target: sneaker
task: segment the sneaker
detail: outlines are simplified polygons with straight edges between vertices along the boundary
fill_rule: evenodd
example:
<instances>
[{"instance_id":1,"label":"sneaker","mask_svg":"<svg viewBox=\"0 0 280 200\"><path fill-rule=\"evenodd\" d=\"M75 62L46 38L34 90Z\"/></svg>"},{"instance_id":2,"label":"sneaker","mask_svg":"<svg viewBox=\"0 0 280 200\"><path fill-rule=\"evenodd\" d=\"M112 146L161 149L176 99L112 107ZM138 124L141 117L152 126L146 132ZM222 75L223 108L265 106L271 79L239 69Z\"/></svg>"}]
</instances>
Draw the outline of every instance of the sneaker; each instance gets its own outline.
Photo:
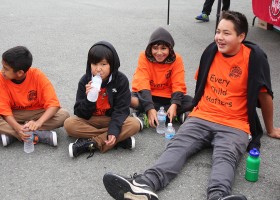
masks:
<instances>
[{"instance_id":1,"label":"sneaker","mask_svg":"<svg viewBox=\"0 0 280 200\"><path fill-rule=\"evenodd\" d=\"M124 149L129 149L131 150L135 148L135 137L132 136L128 138L127 139L122 141L117 144L117 147L122 147Z\"/></svg>"},{"instance_id":2,"label":"sneaker","mask_svg":"<svg viewBox=\"0 0 280 200\"><path fill-rule=\"evenodd\" d=\"M209 20L209 16L206 14L203 13L194 18L197 20L203 21L204 22L208 22Z\"/></svg>"},{"instance_id":3,"label":"sneaker","mask_svg":"<svg viewBox=\"0 0 280 200\"><path fill-rule=\"evenodd\" d=\"M220 195L216 196L214 196L211 198L207 200L247 200L247 198L243 195L231 195L224 197L220 197Z\"/></svg>"},{"instance_id":4,"label":"sneaker","mask_svg":"<svg viewBox=\"0 0 280 200\"><path fill-rule=\"evenodd\" d=\"M69 146L69 156L73 158L73 157L77 157L81 154L86 152L90 152L90 155L86 158L89 158L93 156L94 155L94 151L97 149L97 145L96 141L90 139L80 138L73 143L70 143Z\"/></svg>"},{"instance_id":5,"label":"sneaker","mask_svg":"<svg viewBox=\"0 0 280 200\"><path fill-rule=\"evenodd\" d=\"M188 116L190 112L186 112L179 115L179 121L182 125L188 117Z\"/></svg>"},{"instance_id":6,"label":"sneaker","mask_svg":"<svg viewBox=\"0 0 280 200\"><path fill-rule=\"evenodd\" d=\"M230 195L225 197L224 197L219 200L247 200L247 198L243 195Z\"/></svg>"},{"instance_id":7,"label":"sneaker","mask_svg":"<svg viewBox=\"0 0 280 200\"><path fill-rule=\"evenodd\" d=\"M34 132L34 143L38 143L36 142L47 144L51 146L57 146L57 133L54 131L40 130L38 130Z\"/></svg>"},{"instance_id":8,"label":"sneaker","mask_svg":"<svg viewBox=\"0 0 280 200\"><path fill-rule=\"evenodd\" d=\"M118 200L129 199L134 200L138 199L145 200L158 200L158 197L152 189L147 183L146 181L141 178L141 175L136 175L136 173L133 177L129 178L125 178L121 176L114 174L110 173L106 173L103 178L103 182L105 187L107 191L114 199Z\"/></svg>"},{"instance_id":9,"label":"sneaker","mask_svg":"<svg viewBox=\"0 0 280 200\"><path fill-rule=\"evenodd\" d=\"M1 138L3 146L6 147L7 146L16 140L16 138L12 136L4 134L1 134Z\"/></svg>"}]
</instances>

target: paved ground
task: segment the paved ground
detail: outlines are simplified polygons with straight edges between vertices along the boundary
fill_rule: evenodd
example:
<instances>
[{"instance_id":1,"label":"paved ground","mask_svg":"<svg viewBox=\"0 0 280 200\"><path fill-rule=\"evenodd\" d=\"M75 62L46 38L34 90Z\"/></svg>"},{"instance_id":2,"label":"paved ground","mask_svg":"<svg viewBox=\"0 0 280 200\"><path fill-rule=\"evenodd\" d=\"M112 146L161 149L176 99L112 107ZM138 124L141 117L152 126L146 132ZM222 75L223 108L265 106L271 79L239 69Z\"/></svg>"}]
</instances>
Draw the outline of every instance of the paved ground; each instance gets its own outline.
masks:
<instances>
[{"instance_id":1,"label":"paved ground","mask_svg":"<svg viewBox=\"0 0 280 200\"><path fill-rule=\"evenodd\" d=\"M206 45L213 41L215 23L216 1L209 23L198 23L193 19L201 10L203 1L191 0L187 1L181 0L171 1L170 25L167 27L167 1L157 0L117 0L105 0L101 1L87 0L0 0L0 52L17 45L26 45L34 55L34 65L42 69L53 82L62 104L72 114L78 80L85 71L87 53L92 44L100 40L107 40L114 44L121 59L121 70L131 79L133 73L136 66L139 52L144 49L152 31L159 26L167 28L173 35L176 43L175 48L184 58L187 73L186 77L189 94L193 95L195 84L193 77L199 62L199 58ZM164 148L164 139L153 130L146 130L136 136L137 146L134 151L120 150L113 150L105 154L96 153L91 159L86 159L87 154L71 160L68 155L68 145L75 140L66 136L63 129L59 129L59 147L53 148L40 144L35 146L35 152L31 154L24 153L22 144L17 142L6 148L0 146L0 198L5 200L56 199L111 199L103 187L102 178L105 172L113 172L125 175L142 172L158 158ZM279 153L280 141L269 138L265 135L262 139L262 146L260 178L258 182L251 183L244 180L245 164L245 155L237 170L236 179L233 189L233 193L243 193L251 200L280 200L280 158ZM193 157L185 166L180 175L164 190L159 193L159 199L164 200L176 199L181 200L198 200L206 198L206 192L207 182L211 167L211 149L207 149ZM280 68L279 64L280 34L273 31L266 31L259 28L250 26L250 31L248 39L259 44L267 53L271 67L271 74L275 97L274 101L275 109L275 124L279 127L280 111L279 107L280 99ZM251 24L253 17L251 1L236 0L231 3L231 8L246 14Z\"/></svg>"}]
</instances>

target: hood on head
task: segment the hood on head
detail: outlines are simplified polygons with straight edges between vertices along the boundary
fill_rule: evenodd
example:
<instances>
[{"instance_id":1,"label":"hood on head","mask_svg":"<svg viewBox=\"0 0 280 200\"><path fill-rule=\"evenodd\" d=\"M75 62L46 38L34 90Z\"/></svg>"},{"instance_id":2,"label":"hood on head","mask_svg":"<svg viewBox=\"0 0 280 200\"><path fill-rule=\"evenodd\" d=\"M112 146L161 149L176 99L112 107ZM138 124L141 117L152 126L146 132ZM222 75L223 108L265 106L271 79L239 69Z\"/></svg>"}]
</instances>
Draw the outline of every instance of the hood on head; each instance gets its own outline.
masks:
<instances>
[{"instance_id":1,"label":"hood on head","mask_svg":"<svg viewBox=\"0 0 280 200\"><path fill-rule=\"evenodd\" d=\"M112 79L114 79L117 72L120 66L120 62L119 57L116 50L115 49L112 44L106 41L102 41L95 43L89 50L89 51L94 47L100 45L104 46L111 50L112 54L113 54L113 58L111 62L109 62L110 66L110 74L112 75ZM88 56L87 63L86 74L89 82L90 79L91 80L92 75L91 70L91 64Z\"/></svg>"},{"instance_id":2,"label":"hood on head","mask_svg":"<svg viewBox=\"0 0 280 200\"><path fill-rule=\"evenodd\" d=\"M158 27L151 35L148 44L145 51L145 54L148 60L152 62L157 62L153 56L151 50L152 45L159 43L157 42L162 42L166 44L169 48L170 52L169 55L163 63L165 64L169 63L173 63L175 61L176 57L174 50L175 43L173 38L169 32L165 29L161 27Z\"/></svg>"}]
</instances>

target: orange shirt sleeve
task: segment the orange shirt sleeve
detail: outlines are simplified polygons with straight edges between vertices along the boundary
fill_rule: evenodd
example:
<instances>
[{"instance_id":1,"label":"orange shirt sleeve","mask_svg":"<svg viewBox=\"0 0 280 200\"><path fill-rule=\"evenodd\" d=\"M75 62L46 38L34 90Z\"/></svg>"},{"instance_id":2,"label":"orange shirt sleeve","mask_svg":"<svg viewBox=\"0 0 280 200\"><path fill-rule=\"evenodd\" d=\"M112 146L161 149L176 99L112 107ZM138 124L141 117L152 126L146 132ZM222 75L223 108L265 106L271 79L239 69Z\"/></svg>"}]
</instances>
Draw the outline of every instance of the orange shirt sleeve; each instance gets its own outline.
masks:
<instances>
[{"instance_id":1,"label":"orange shirt sleeve","mask_svg":"<svg viewBox=\"0 0 280 200\"><path fill-rule=\"evenodd\" d=\"M51 82L50 81L43 72L40 71L40 73L38 73L38 78L39 86L38 90L40 91L41 97L41 102L39 103L43 104L43 108L46 109L50 107L60 107L60 104L58 99L54 88Z\"/></svg>"},{"instance_id":2,"label":"orange shirt sleeve","mask_svg":"<svg viewBox=\"0 0 280 200\"><path fill-rule=\"evenodd\" d=\"M177 92L183 92L185 95L187 92L187 91L185 79L185 72L184 65L182 57L178 54L176 54L176 59L174 63L174 67L172 69L171 81L172 85L172 93Z\"/></svg>"},{"instance_id":3,"label":"orange shirt sleeve","mask_svg":"<svg viewBox=\"0 0 280 200\"><path fill-rule=\"evenodd\" d=\"M138 60L138 65L135 72L133 76L132 85L132 91L134 92L138 92L145 89L147 90L151 90L150 85L150 72L148 66L149 66L148 62L149 62L146 57L144 52L141 52L141 53Z\"/></svg>"}]
</instances>

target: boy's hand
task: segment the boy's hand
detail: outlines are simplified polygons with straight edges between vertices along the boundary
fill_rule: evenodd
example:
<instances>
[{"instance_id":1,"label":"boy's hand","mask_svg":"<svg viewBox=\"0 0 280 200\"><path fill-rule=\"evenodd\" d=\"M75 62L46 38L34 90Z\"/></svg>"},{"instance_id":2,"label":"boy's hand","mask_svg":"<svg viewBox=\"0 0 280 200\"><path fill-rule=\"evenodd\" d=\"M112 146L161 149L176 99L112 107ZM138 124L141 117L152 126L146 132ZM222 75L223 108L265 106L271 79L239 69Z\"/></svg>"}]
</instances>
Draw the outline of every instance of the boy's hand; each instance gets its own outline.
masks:
<instances>
[{"instance_id":1,"label":"boy's hand","mask_svg":"<svg viewBox=\"0 0 280 200\"><path fill-rule=\"evenodd\" d=\"M30 131L29 129L21 127L23 128L17 131L17 132L19 135L22 141L26 141L30 136L30 135L24 133Z\"/></svg>"},{"instance_id":2,"label":"boy's hand","mask_svg":"<svg viewBox=\"0 0 280 200\"><path fill-rule=\"evenodd\" d=\"M176 118L177 112L177 104L172 104L167 111L167 116L169 117L170 121L171 124L173 119L175 116Z\"/></svg>"},{"instance_id":3,"label":"boy's hand","mask_svg":"<svg viewBox=\"0 0 280 200\"><path fill-rule=\"evenodd\" d=\"M28 121L25 125L24 123L24 129L29 129L30 131L34 131L39 129L42 125L41 123L37 121L31 120L32 121Z\"/></svg>"},{"instance_id":4,"label":"boy's hand","mask_svg":"<svg viewBox=\"0 0 280 200\"><path fill-rule=\"evenodd\" d=\"M113 146L115 144L116 140L116 136L112 135L108 135L108 140L105 141L106 145L109 146Z\"/></svg>"},{"instance_id":5,"label":"boy's hand","mask_svg":"<svg viewBox=\"0 0 280 200\"><path fill-rule=\"evenodd\" d=\"M92 87L91 86L92 81L88 81L90 82L87 84L86 84L85 88L86 86L86 96Z\"/></svg>"},{"instance_id":6,"label":"boy's hand","mask_svg":"<svg viewBox=\"0 0 280 200\"><path fill-rule=\"evenodd\" d=\"M280 139L280 128L273 128L273 129L269 134L267 131L268 136L274 138Z\"/></svg>"},{"instance_id":7,"label":"boy's hand","mask_svg":"<svg viewBox=\"0 0 280 200\"><path fill-rule=\"evenodd\" d=\"M155 128L159 123L157 117L157 111L155 109L151 109L149 110L148 111L148 121L150 126ZM156 125L155 123L156 121Z\"/></svg>"}]
</instances>

